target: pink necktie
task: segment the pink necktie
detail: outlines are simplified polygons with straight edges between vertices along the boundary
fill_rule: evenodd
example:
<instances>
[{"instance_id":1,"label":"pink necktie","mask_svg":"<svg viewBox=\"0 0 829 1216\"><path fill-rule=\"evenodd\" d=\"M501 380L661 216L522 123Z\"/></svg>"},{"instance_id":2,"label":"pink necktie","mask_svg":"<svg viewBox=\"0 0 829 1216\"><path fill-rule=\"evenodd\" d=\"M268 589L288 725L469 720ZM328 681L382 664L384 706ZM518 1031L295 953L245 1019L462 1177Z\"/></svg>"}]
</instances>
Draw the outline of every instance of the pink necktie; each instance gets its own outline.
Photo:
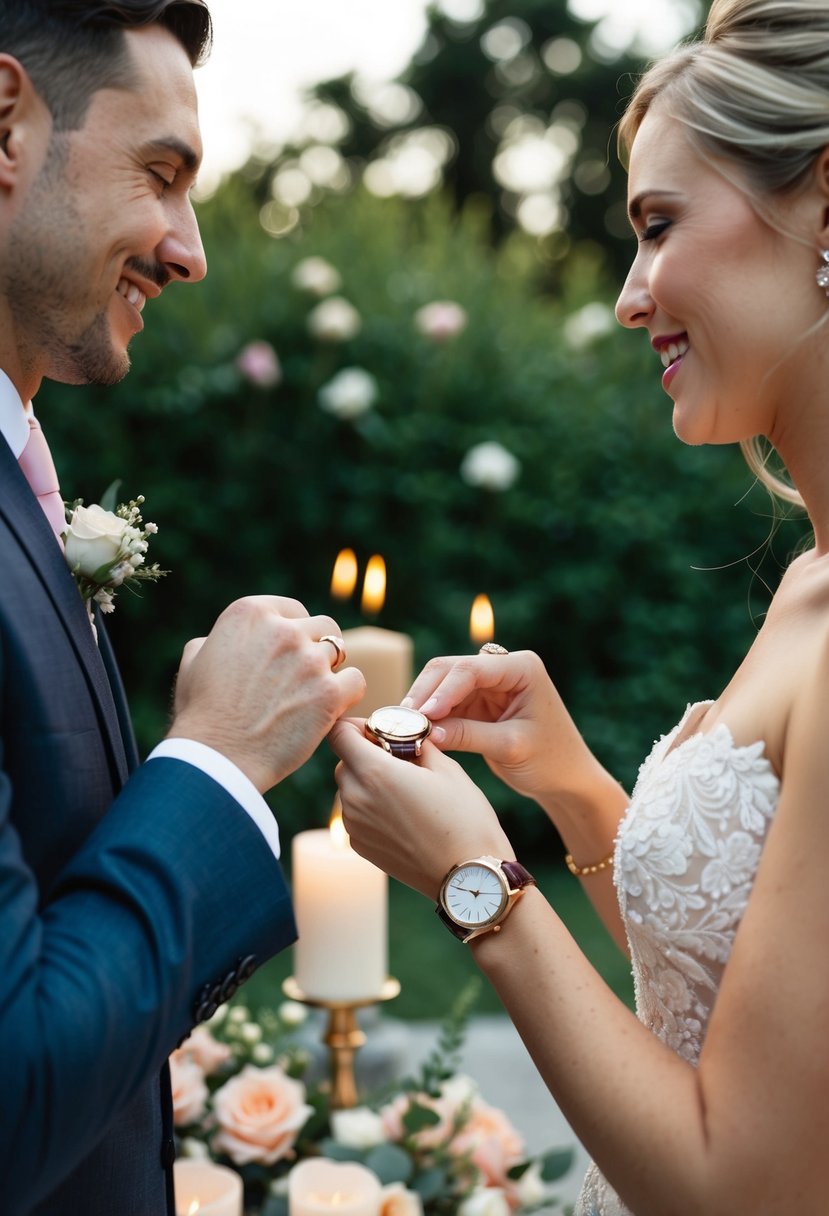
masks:
<instances>
[{"instance_id":1,"label":"pink necktie","mask_svg":"<svg viewBox=\"0 0 829 1216\"><path fill-rule=\"evenodd\" d=\"M48 445L39 423L32 414L28 418L30 429L29 439L19 459L19 464L29 484L45 513L54 532L62 545L61 534L66 528L65 509L59 489L58 478Z\"/></svg>"}]
</instances>

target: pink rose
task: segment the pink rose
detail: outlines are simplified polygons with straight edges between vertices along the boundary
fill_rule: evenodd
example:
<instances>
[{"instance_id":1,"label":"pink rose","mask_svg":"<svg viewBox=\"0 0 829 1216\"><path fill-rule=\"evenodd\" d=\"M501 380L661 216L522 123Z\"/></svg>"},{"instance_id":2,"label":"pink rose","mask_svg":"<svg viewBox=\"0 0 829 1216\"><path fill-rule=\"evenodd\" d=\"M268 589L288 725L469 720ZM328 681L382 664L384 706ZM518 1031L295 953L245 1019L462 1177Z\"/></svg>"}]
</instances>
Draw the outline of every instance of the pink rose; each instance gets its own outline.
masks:
<instances>
[{"instance_id":1,"label":"pink rose","mask_svg":"<svg viewBox=\"0 0 829 1216\"><path fill-rule=\"evenodd\" d=\"M216 1072L230 1057L232 1053L230 1046L215 1039L206 1026L200 1024L193 1031L176 1054L187 1055L198 1064L204 1075L209 1076Z\"/></svg>"},{"instance_id":2,"label":"pink rose","mask_svg":"<svg viewBox=\"0 0 829 1216\"><path fill-rule=\"evenodd\" d=\"M419 309L415 315L415 326L425 336L436 342L441 342L454 337L461 333L467 324L467 313L461 306L453 301L435 301Z\"/></svg>"},{"instance_id":3,"label":"pink rose","mask_svg":"<svg viewBox=\"0 0 829 1216\"><path fill-rule=\"evenodd\" d=\"M225 1152L237 1165L257 1162L269 1165L290 1155L299 1132L313 1110L305 1101L305 1086L290 1078L276 1065L266 1068L247 1065L241 1072L216 1091L213 1098L213 1108L219 1130L212 1140L213 1151Z\"/></svg>"},{"instance_id":4,"label":"pink rose","mask_svg":"<svg viewBox=\"0 0 829 1216\"><path fill-rule=\"evenodd\" d=\"M202 1070L198 1063L182 1049L178 1049L170 1056L170 1064L175 1126L186 1126L199 1120L204 1112L208 1095L208 1091Z\"/></svg>"},{"instance_id":5,"label":"pink rose","mask_svg":"<svg viewBox=\"0 0 829 1216\"><path fill-rule=\"evenodd\" d=\"M237 368L252 384L262 388L274 387L282 381L282 370L276 351L267 341L259 340L250 343L241 350L236 359Z\"/></svg>"},{"instance_id":6,"label":"pink rose","mask_svg":"<svg viewBox=\"0 0 829 1216\"><path fill-rule=\"evenodd\" d=\"M452 1142L451 1148L454 1152L469 1154L473 1163L483 1176L488 1186L509 1188L508 1171L524 1159L525 1147L521 1137L502 1111L486 1104L480 1099L474 1099L466 1123Z\"/></svg>"}]
</instances>

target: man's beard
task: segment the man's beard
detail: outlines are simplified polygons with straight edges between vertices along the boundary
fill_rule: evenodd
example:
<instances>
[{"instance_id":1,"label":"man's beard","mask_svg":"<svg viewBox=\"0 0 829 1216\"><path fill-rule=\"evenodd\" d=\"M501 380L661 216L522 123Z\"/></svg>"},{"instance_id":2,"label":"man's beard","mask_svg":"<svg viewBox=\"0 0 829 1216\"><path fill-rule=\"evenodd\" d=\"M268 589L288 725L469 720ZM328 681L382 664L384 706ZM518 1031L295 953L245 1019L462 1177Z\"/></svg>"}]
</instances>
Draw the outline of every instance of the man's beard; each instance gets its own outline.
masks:
<instances>
[{"instance_id":1,"label":"man's beard","mask_svg":"<svg viewBox=\"0 0 829 1216\"><path fill-rule=\"evenodd\" d=\"M78 334L79 308L90 301L89 278L95 259L83 256L88 247L88 233L74 204L63 173L62 155L49 155L26 200L26 205L11 228L0 270L0 286L8 302L21 361L51 378L64 383L113 385L123 379L131 365L126 351L119 353L114 349L105 305Z\"/></svg>"}]
</instances>

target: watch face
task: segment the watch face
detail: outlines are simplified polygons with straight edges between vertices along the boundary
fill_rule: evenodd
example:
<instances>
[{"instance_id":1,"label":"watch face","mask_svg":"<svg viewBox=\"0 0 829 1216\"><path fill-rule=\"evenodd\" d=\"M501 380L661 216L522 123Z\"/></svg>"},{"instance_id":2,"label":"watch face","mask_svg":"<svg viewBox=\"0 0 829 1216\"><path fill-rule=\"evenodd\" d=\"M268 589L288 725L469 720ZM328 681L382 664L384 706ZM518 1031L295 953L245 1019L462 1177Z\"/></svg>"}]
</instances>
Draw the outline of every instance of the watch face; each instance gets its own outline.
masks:
<instances>
[{"instance_id":1,"label":"watch face","mask_svg":"<svg viewBox=\"0 0 829 1216\"><path fill-rule=\"evenodd\" d=\"M374 711L367 721L367 728L377 735L393 742L410 741L425 738L431 729L431 723L422 713L411 708L400 706L387 706Z\"/></svg>"},{"instance_id":2,"label":"watch face","mask_svg":"<svg viewBox=\"0 0 829 1216\"><path fill-rule=\"evenodd\" d=\"M508 895L505 883L498 872L479 863L475 862L458 868L449 878L442 892L442 901L447 912L459 925L475 927L496 919L507 903Z\"/></svg>"}]
</instances>

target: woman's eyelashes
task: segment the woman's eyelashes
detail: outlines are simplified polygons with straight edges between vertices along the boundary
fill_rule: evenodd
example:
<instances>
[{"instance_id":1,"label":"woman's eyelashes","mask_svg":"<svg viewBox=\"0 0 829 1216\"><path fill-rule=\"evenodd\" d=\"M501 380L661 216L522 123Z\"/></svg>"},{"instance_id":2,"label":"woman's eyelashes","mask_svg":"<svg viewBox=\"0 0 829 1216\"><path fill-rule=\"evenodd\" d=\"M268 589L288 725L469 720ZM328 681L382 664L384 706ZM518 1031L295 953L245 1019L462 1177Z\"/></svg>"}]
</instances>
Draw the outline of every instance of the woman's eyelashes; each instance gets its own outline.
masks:
<instances>
[{"instance_id":1,"label":"woman's eyelashes","mask_svg":"<svg viewBox=\"0 0 829 1216\"><path fill-rule=\"evenodd\" d=\"M665 231L670 226L671 221L667 219L660 219L648 224L642 231L639 236L639 241L642 243L653 240Z\"/></svg>"}]
</instances>

